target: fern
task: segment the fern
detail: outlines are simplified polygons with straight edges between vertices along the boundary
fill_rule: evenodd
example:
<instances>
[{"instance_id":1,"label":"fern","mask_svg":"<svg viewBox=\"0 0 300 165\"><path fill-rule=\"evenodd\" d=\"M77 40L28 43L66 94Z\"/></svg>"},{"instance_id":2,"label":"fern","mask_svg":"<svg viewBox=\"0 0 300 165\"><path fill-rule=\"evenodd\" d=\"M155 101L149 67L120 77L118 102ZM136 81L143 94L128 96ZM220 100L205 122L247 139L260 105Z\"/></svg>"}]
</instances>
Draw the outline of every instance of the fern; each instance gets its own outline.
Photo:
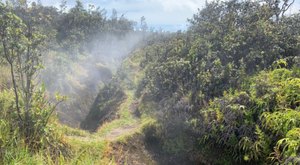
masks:
<instances>
[{"instance_id":1,"label":"fern","mask_svg":"<svg viewBox=\"0 0 300 165\"><path fill-rule=\"evenodd\" d=\"M276 145L275 151L281 151L281 153L280 157L282 157L284 161L285 160L293 158L298 159L299 159L300 149L300 128L294 128L287 133L285 138L279 140Z\"/></svg>"},{"instance_id":2,"label":"fern","mask_svg":"<svg viewBox=\"0 0 300 165\"><path fill-rule=\"evenodd\" d=\"M278 135L284 136L288 131L296 127L300 127L300 112L295 110L287 109L288 110L284 110L272 113L266 112L262 114L261 118L264 128L269 130L274 133Z\"/></svg>"}]
</instances>

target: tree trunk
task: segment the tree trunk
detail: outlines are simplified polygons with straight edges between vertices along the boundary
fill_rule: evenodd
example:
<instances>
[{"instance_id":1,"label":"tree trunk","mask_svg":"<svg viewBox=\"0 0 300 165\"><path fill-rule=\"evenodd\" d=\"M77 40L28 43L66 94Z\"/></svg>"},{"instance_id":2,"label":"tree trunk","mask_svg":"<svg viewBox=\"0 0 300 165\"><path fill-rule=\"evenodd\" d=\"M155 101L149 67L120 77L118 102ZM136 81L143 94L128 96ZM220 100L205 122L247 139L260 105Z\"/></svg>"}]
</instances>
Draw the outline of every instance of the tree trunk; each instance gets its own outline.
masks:
<instances>
[{"instance_id":1,"label":"tree trunk","mask_svg":"<svg viewBox=\"0 0 300 165\"><path fill-rule=\"evenodd\" d=\"M19 97L18 93L17 86L15 78L14 71L13 63L10 62L9 65L10 63L11 76L13 84L13 88L15 96L16 107L19 120L21 120L18 122L22 123L20 122L23 121L21 115L21 111L19 105ZM22 129L21 127L20 129Z\"/></svg>"}]
</instances>

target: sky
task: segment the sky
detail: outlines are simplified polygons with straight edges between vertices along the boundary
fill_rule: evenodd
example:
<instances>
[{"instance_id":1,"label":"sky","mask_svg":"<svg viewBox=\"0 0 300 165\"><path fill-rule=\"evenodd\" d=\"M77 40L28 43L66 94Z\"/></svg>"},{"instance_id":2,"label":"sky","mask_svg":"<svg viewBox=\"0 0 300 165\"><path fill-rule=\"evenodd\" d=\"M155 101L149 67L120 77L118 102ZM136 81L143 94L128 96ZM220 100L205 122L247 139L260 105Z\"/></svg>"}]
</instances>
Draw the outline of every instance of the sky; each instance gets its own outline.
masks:
<instances>
[{"instance_id":1,"label":"sky","mask_svg":"<svg viewBox=\"0 0 300 165\"><path fill-rule=\"evenodd\" d=\"M149 27L153 27L157 30L160 28L170 31L185 30L188 24L187 19L192 18L193 14L197 13L197 9L205 7L205 0L81 0L87 6L91 4L106 10L109 16L110 12L111 14L112 9L116 9L120 15L124 14L126 18L138 22L143 15L145 17ZM60 4L61 0L41 0L42 4L47 5L52 5L58 7ZM300 10L300 0L295 0L294 6L291 9L290 13L295 12ZM74 6L76 0L67 0L67 5L70 7Z\"/></svg>"}]
</instances>

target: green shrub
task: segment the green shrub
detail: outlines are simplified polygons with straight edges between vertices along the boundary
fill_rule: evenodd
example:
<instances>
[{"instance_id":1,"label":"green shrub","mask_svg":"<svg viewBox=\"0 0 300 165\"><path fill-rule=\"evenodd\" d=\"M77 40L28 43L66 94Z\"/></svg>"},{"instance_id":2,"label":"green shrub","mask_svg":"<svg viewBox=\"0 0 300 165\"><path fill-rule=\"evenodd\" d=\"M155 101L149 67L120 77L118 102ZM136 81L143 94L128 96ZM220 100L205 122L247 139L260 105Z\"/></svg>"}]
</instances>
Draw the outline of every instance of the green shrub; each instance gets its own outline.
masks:
<instances>
[{"instance_id":1,"label":"green shrub","mask_svg":"<svg viewBox=\"0 0 300 165\"><path fill-rule=\"evenodd\" d=\"M15 109L14 96L11 90L5 90L0 93L0 163L6 164L10 162L20 163L21 162L26 164L30 162L34 162L31 154L37 153L41 151L46 155L50 157L54 160L58 158L62 155L67 156L69 155L69 148L67 144L63 139L63 133L57 130L56 122L56 118L49 113L53 107L47 105L44 99L43 91L41 91L34 96L34 101L33 106L34 110L32 116L32 124L31 129L32 133L30 139L26 139L24 130L20 130L17 115Z\"/></svg>"},{"instance_id":2,"label":"green shrub","mask_svg":"<svg viewBox=\"0 0 300 165\"><path fill-rule=\"evenodd\" d=\"M223 97L216 98L207 106L201 109L200 113L201 115L197 120L193 122L195 126L196 132L200 132L199 136L201 145L220 145L230 149L230 151L237 160L254 163L268 162L268 160L279 163L285 161L295 162L298 158L299 154L299 145L297 135L297 131L300 126L299 97L300 97L300 83L299 78L294 76L293 71L281 68L270 71L262 71L257 75L252 77L250 84L253 84L240 91L224 92ZM283 156L276 157L279 153ZM223 152L228 152L226 148Z\"/></svg>"},{"instance_id":3,"label":"green shrub","mask_svg":"<svg viewBox=\"0 0 300 165\"><path fill-rule=\"evenodd\" d=\"M275 150L274 154L273 152L270 158L274 161L281 162L279 163L286 164L299 164L300 162L300 128L298 127L299 128L294 128L287 132L286 137L278 141ZM277 150L277 155L276 153Z\"/></svg>"}]
</instances>

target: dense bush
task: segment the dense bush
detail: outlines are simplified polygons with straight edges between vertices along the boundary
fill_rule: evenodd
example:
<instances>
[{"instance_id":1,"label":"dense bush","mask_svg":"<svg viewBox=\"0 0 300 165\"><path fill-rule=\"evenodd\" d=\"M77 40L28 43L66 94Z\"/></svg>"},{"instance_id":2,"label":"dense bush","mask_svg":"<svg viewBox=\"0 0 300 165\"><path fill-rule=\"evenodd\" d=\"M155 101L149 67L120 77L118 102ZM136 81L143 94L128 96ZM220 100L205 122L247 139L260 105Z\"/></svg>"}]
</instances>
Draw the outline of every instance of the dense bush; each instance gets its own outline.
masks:
<instances>
[{"instance_id":1,"label":"dense bush","mask_svg":"<svg viewBox=\"0 0 300 165\"><path fill-rule=\"evenodd\" d=\"M32 135L29 140L25 135L25 129L21 130L18 124L18 118L15 109L14 94L9 90L5 90L0 93L0 132L0 160L1 164L23 162L30 159L33 154L37 154L38 152L43 151L46 157L48 156L55 161L55 160L61 156L67 156L70 154L69 147L64 141L62 132L57 131L56 120L53 116L49 116L49 112L53 108L44 103L44 97L41 93L35 96L35 102L34 106L35 110L32 115L34 117L32 120ZM50 124L45 123L47 119L51 120Z\"/></svg>"},{"instance_id":2,"label":"dense bush","mask_svg":"<svg viewBox=\"0 0 300 165\"><path fill-rule=\"evenodd\" d=\"M268 161L269 157L274 161L280 162L289 161L296 163L296 159L291 159L291 157L295 157L299 154L297 137L292 140L291 144L287 144L291 136L291 132L296 133L300 125L299 99L300 93L300 86L299 77L294 77L292 71L285 69L276 69L269 72L262 72L258 75L253 77L250 85L241 91L237 90L229 93L224 93L223 97L215 98L207 107L203 107L200 111L200 118L193 120L193 124L197 123L195 130L199 135L202 145L221 145L229 151L227 152L232 152L234 157L238 160L257 162L261 162ZM274 151L282 156L274 158ZM281 146L294 145L294 149Z\"/></svg>"},{"instance_id":3,"label":"dense bush","mask_svg":"<svg viewBox=\"0 0 300 165\"><path fill-rule=\"evenodd\" d=\"M175 151L172 145L177 144L179 150L183 152L197 148L201 154L209 154L214 150L225 155L220 161L211 163L255 163L259 164L270 163L297 162L299 155L298 142L296 136L299 126L299 57L299 39L300 33L298 25L299 14L285 16L285 10L292 1L283 1L279 3L272 1L265 1L261 3L257 1L233 1L207 3L205 8L201 10L188 21L192 24L186 33L178 33L156 38L154 42L150 41L141 51L145 55L140 65L145 73L144 77L141 81L136 95L142 97L144 102L155 101L158 105L154 106L152 111L157 117L163 131L159 135L167 151ZM200 146L181 144L180 138L187 135L200 143ZM182 108L176 107L183 100L187 100ZM181 132L176 134L174 129Z\"/></svg>"}]
</instances>

